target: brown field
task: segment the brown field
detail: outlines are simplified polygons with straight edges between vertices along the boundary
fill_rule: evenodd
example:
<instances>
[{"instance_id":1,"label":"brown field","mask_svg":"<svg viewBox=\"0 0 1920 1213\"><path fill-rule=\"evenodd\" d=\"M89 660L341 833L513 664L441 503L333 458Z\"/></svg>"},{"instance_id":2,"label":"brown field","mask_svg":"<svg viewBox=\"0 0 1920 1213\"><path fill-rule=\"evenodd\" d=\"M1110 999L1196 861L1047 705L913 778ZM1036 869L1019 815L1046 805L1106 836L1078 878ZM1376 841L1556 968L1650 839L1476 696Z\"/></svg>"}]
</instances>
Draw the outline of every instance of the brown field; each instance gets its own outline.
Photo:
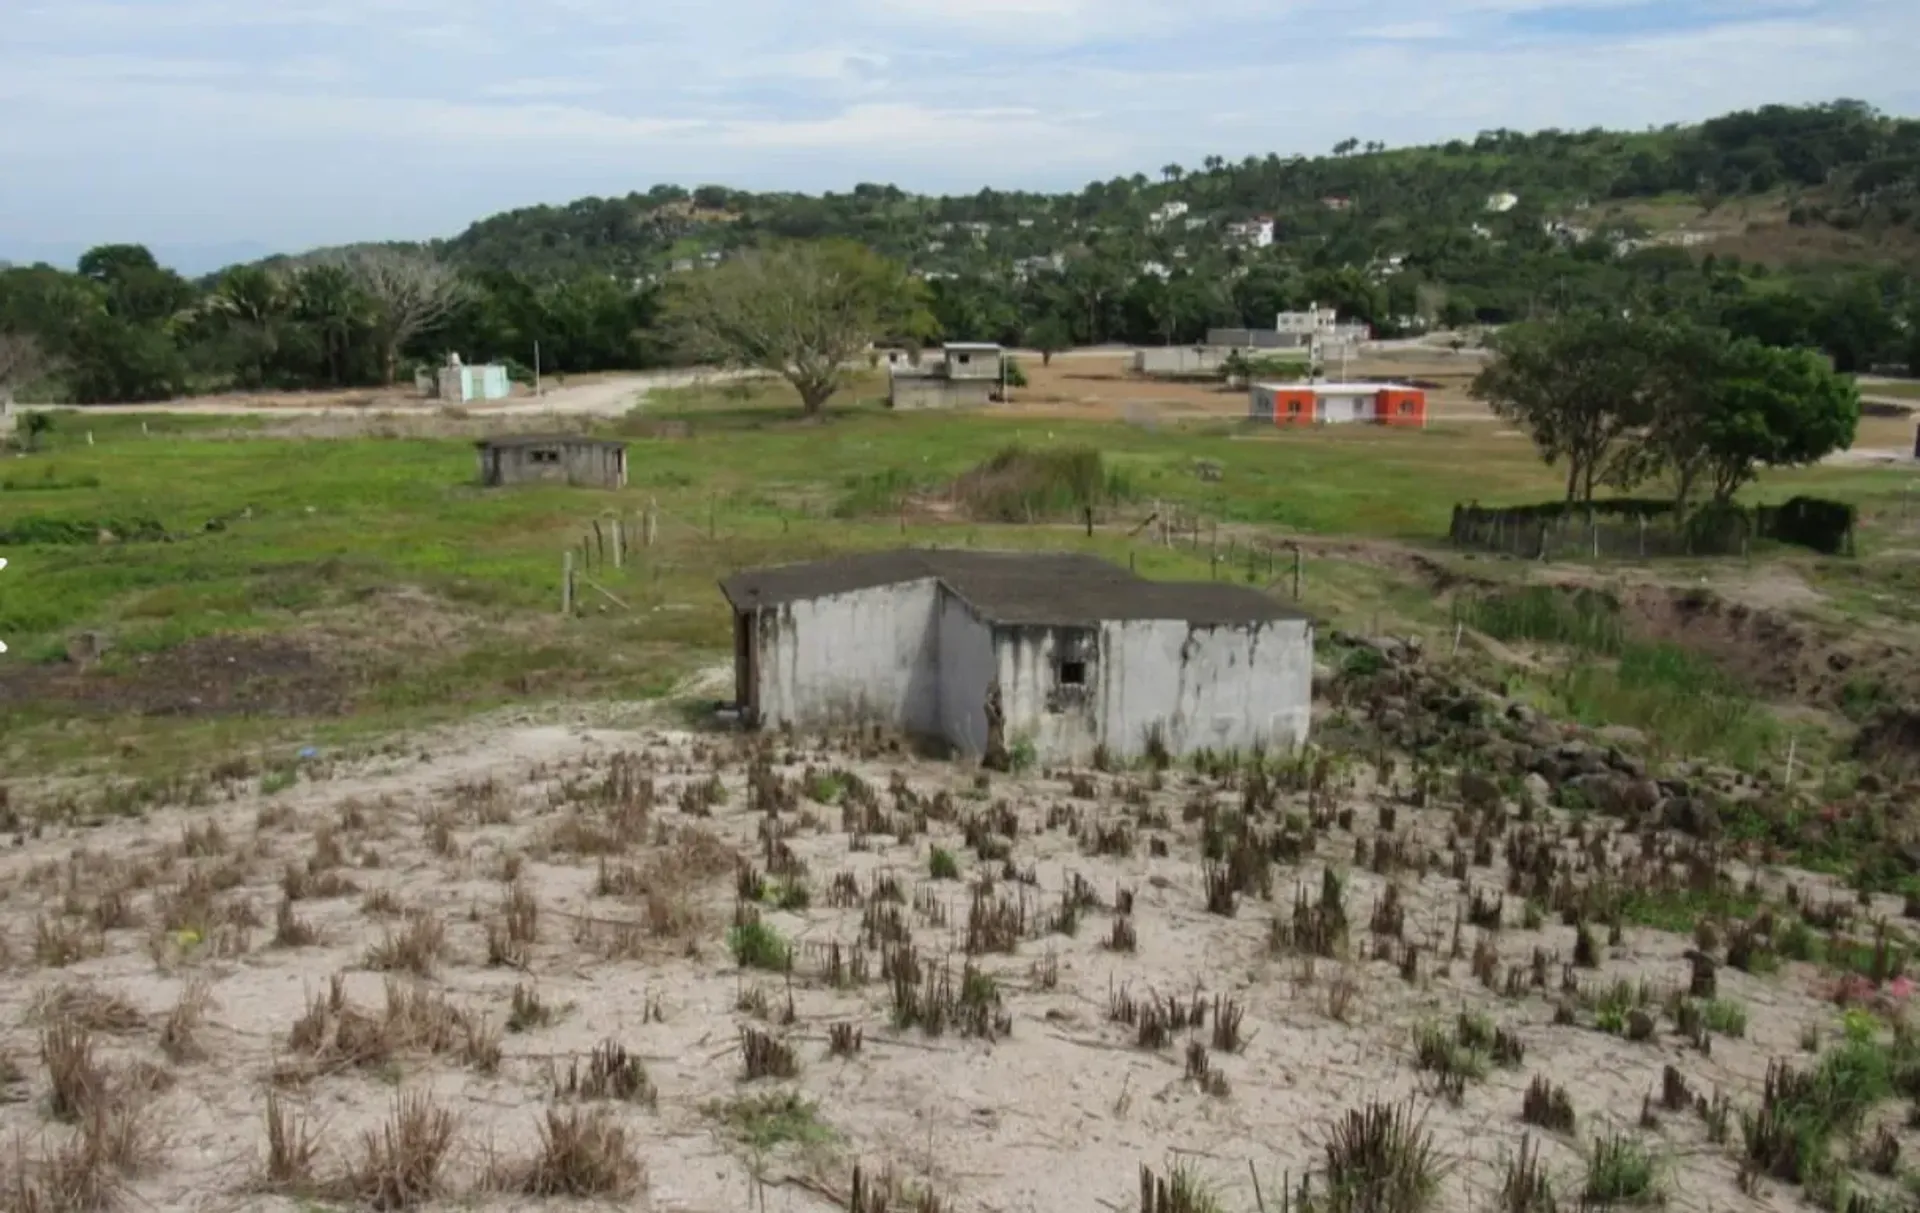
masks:
<instances>
[{"instance_id":1,"label":"brown field","mask_svg":"<svg viewBox=\"0 0 1920 1213\"><path fill-rule=\"evenodd\" d=\"M1247 409L1247 392L1210 383L1176 382L1146 378L1133 373L1131 353L1091 353L1057 358L1047 367L1036 353L1025 352L1018 355L1030 386L1013 390L1009 411L1031 416L1052 416L1081 420L1164 421L1243 418ZM1441 421L1490 419L1486 406L1468 396L1467 387L1479 365L1476 359L1420 351L1396 352L1352 359L1345 371L1352 378L1392 378L1429 384L1430 418Z\"/></svg>"},{"instance_id":2,"label":"brown field","mask_svg":"<svg viewBox=\"0 0 1920 1213\"><path fill-rule=\"evenodd\" d=\"M0 1208L530 1208L551 1195L634 1199L650 1210L851 1209L852 1178L892 1189L895 1209L1097 1211L1132 1207L1140 1167L1199 1180L1226 1210L1250 1210L1329 1165L1391 1166L1329 1153L1342 1117L1373 1102L1405 1106L1427 1138L1432 1189L1381 1211L1485 1209L1526 1149L1565 1203L1596 1182L1595 1143L1621 1136L1648 1152L1652 1186L1634 1197L1700 1210L1741 1203L1739 1113L1755 1108L1769 1064L1836 1030L1827 981L1797 962L1770 976L1721 968L1713 1003L1687 1001L1689 939L1630 922L1573 926L1583 889L1640 888L1647 908L1677 899L1694 840L1581 824L1518 799L1466 809L1449 793L1418 809L1410 768L1330 759L1282 767L1273 785L1189 771L990 776L865 745L776 746L759 761L726 737L522 726L473 731L441 748L325 767L277 791L235 768L200 790L206 804L88 828L36 827L0 860L6 955L0 1125L19 1146L0 1166ZM1592 859L1550 898L1567 917L1523 913L1502 838ZM1235 850L1238 894L1211 886L1201 836L1239 808L1273 838L1297 837L1277 862ZM1566 1090L1574 1126L1524 1121L1529 1083ZM1801 906L1828 902L1821 879L1770 868L1744 897L1797 885ZM1765 1207L1785 1207L1791 1188L1760 1180ZM1722 864L1729 891L1746 887L1747 869ZM1897 918L1897 900L1858 913ZM1883 1131L1911 1148L1897 1117Z\"/></svg>"}]
</instances>

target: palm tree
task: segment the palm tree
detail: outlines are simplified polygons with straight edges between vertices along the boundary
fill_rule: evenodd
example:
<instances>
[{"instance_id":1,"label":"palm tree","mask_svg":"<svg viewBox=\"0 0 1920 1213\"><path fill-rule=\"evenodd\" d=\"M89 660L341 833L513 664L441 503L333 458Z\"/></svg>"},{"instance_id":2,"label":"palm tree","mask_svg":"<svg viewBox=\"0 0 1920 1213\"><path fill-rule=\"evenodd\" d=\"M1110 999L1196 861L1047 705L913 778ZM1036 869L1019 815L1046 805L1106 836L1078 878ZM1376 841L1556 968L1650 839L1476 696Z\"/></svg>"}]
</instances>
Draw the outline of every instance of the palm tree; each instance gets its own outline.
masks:
<instances>
[{"instance_id":1,"label":"palm tree","mask_svg":"<svg viewBox=\"0 0 1920 1213\"><path fill-rule=\"evenodd\" d=\"M293 279L294 309L302 322L310 326L319 338L326 364L329 384L337 387L342 385L344 364L352 342L363 322L363 300L344 267L332 264L316 264L300 269Z\"/></svg>"}]
</instances>

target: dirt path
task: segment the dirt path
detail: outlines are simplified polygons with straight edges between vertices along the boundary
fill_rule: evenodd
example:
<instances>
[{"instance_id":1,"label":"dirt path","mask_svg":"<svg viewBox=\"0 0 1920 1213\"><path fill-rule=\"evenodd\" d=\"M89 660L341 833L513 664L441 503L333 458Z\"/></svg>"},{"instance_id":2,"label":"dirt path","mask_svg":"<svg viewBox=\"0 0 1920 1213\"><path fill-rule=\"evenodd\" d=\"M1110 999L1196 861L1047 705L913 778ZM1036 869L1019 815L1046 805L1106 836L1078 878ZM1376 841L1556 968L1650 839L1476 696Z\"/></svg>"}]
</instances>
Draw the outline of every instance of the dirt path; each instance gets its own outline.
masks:
<instances>
[{"instance_id":1,"label":"dirt path","mask_svg":"<svg viewBox=\"0 0 1920 1213\"><path fill-rule=\"evenodd\" d=\"M552 415L618 417L635 407L652 390L749 377L743 373L704 369L619 374L581 384L548 389L539 397L515 397L504 401L471 403L459 407L469 416L498 417ZM300 395L265 395L251 398L203 399L184 398L155 403L88 406L84 411L90 414L172 414L214 416L269 415L295 417L364 416L430 416L442 413L440 402L406 398L366 401L324 396L326 403L300 403Z\"/></svg>"}]
</instances>

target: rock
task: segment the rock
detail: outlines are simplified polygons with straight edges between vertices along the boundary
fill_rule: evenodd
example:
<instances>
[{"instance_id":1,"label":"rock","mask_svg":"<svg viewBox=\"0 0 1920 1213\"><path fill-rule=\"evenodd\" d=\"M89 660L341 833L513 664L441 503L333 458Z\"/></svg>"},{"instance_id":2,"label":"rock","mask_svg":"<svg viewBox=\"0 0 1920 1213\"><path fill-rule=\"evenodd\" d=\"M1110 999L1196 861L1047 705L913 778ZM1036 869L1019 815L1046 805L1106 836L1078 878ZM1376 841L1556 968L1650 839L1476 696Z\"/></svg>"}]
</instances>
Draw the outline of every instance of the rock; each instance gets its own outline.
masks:
<instances>
[{"instance_id":1,"label":"rock","mask_svg":"<svg viewBox=\"0 0 1920 1213\"><path fill-rule=\"evenodd\" d=\"M1538 714L1534 709L1523 703L1514 702L1507 705L1504 715L1511 721L1518 725L1525 727L1533 725L1538 718Z\"/></svg>"},{"instance_id":2,"label":"rock","mask_svg":"<svg viewBox=\"0 0 1920 1213\"><path fill-rule=\"evenodd\" d=\"M1536 771L1525 776L1521 783L1521 795L1524 802L1535 809L1543 809L1551 803L1552 789L1546 778Z\"/></svg>"},{"instance_id":3,"label":"rock","mask_svg":"<svg viewBox=\"0 0 1920 1213\"><path fill-rule=\"evenodd\" d=\"M1596 730L1596 737L1611 745L1633 750L1643 750L1647 744L1647 739L1644 733L1637 729L1622 725L1608 725Z\"/></svg>"},{"instance_id":4,"label":"rock","mask_svg":"<svg viewBox=\"0 0 1920 1213\"><path fill-rule=\"evenodd\" d=\"M1699 838L1711 837L1717 832L1718 820L1710 808L1699 799L1689 796L1671 796L1662 800L1657 807L1657 818L1662 826Z\"/></svg>"},{"instance_id":5,"label":"rock","mask_svg":"<svg viewBox=\"0 0 1920 1213\"><path fill-rule=\"evenodd\" d=\"M1459 776L1459 789L1461 797L1468 807L1478 809L1496 808L1500 805L1502 797L1499 785L1486 775L1473 771L1462 771Z\"/></svg>"}]
</instances>

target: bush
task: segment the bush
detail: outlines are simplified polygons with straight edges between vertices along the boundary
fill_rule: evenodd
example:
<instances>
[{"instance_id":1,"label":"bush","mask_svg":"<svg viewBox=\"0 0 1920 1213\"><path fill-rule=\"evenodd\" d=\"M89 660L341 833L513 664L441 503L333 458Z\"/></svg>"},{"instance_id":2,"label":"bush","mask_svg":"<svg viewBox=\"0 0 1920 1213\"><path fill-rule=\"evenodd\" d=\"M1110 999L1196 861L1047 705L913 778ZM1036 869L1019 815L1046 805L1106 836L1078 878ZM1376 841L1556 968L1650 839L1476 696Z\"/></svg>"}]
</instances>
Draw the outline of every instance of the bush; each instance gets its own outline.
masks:
<instances>
[{"instance_id":1,"label":"bush","mask_svg":"<svg viewBox=\"0 0 1920 1213\"><path fill-rule=\"evenodd\" d=\"M953 487L954 495L967 506L973 516L988 521L1019 522L1078 515L1082 510L1130 500L1134 495L1133 484L1121 473L1107 468L1099 451L1090 447L1076 446L1031 450L1016 445L1008 447L960 477Z\"/></svg>"}]
</instances>

